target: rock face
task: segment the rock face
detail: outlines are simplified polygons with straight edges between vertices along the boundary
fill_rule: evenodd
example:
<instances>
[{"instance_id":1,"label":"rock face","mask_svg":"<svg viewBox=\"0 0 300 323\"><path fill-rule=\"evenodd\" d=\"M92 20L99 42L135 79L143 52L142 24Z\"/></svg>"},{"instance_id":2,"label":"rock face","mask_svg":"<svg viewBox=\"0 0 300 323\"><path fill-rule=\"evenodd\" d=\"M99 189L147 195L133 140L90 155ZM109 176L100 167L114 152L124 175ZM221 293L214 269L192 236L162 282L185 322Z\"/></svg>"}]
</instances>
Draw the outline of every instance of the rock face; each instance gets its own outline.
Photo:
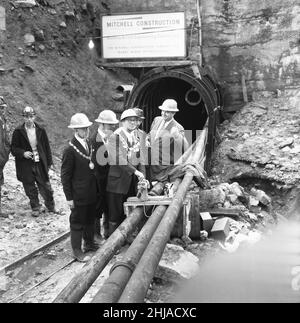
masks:
<instances>
[{"instance_id":1,"label":"rock face","mask_svg":"<svg viewBox=\"0 0 300 323\"><path fill-rule=\"evenodd\" d=\"M225 90L225 104L235 104L235 108L243 101L242 80L244 76L248 97L255 96L257 92L263 95L273 95L276 90L299 83L300 60L299 31L300 23L299 19L300 9L299 1L295 0L278 1L260 0L213 0L209 1L201 1L202 36L203 54L203 62L208 66ZM123 2L109 1L111 12L146 12L155 9L156 12L185 10L187 28L197 25L197 9L195 0L178 1L170 0L151 0L147 1L127 0L125 6ZM192 47L189 54L193 57L197 58L197 43L198 35L196 29L192 32L188 29L187 36L187 42L192 33Z\"/></svg>"}]
</instances>

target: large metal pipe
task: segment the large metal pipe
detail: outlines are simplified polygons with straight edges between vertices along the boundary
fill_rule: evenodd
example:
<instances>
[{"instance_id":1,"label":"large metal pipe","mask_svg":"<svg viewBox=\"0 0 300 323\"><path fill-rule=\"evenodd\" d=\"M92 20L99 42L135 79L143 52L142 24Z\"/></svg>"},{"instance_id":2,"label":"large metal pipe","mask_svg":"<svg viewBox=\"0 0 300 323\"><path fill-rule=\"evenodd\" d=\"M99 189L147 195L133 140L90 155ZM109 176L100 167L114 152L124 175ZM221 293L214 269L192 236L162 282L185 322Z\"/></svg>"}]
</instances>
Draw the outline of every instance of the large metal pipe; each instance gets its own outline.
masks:
<instances>
[{"instance_id":1,"label":"large metal pipe","mask_svg":"<svg viewBox=\"0 0 300 323\"><path fill-rule=\"evenodd\" d=\"M103 270L107 264L116 252L124 243L128 235L133 232L136 227L142 219L144 215L144 210L141 206L134 209L131 213L121 224L98 250L91 259L69 283L54 300L53 303L78 303ZM154 190L160 194L164 187L162 183L158 183L154 186Z\"/></svg>"},{"instance_id":2,"label":"large metal pipe","mask_svg":"<svg viewBox=\"0 0 300 323\"><path fill-rule=\"evenodd\" d=\"M163 216L167 208L164 204L156 208L129 248L121 261L117 263L112 267L110 275L92 301L92 303L112 303L117 302L130 278L135 267L149 243ZM181 183L181 179L177 179L174 183L174 192L178 189L179 184ZM158 195L157 187L151 190L151 193L155 193Z\"/></svg>"},{"instance_id":3,"label":"large metal pipe","mask_svg":"<svg viewBox=\"0 0 300 323\"><path fill-rule=\"evenodd\" d=\"M178 216L187 192L193 179L194 175L192 171L187 171L179 187L171 204L168 208L164 216L139 262L139 263L127 284L119 300L120 303L139 303L143 302L150 284L152 280L169 238ZM205 148L207 137L207 129L202 132L200 140L194 153L189 160L193 162L199 161L202 156Z\"/></svg>"},{"instance_id":4,"label":"large metal pipe","mask_svg":"<svg viewBox=\"0 0 300 323\"><path fill-rule=\"evenodd\" d=\"M121 295L137 264L139 260L147 246L159 224L167 208L167 206L162 205L157 207L141 230L138 235L133 242L120 262L117 262L112 269L109 277L104 283L101 288L95 296L92 301L92 303L116 303Z\"/></svg>"},{"instance_id":5,"label":"large metal pipe","mask_svg":"<svg viewBox=\"0 0 300 323\"><path fill-rule=\"evenodd\" d=\"M148 289L167 243L177 218L187 191L193 179L193 175L191 172L187 172L182 182L179 187L171 204L168 208L164 216L139 262L139 263L127 284L119 300L120 303L139 303L143 302Z\"/></svg>"}]
</instances>

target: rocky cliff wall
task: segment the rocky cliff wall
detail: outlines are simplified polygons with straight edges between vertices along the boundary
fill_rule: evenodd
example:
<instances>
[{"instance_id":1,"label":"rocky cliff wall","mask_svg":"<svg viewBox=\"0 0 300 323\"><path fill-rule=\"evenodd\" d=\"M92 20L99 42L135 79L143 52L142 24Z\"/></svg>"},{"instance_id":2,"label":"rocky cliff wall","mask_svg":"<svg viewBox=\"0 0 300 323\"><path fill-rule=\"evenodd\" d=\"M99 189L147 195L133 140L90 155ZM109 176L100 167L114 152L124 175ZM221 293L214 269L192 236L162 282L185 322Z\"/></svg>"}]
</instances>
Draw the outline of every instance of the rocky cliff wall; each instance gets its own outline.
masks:
<instances>
[{"instance_id":1,"label":"rocky cliff wall","mask_svg":"<svg viewBox=\"0 0 300 323\"><path fill-rule=\"evenodd\" d=\"M270 0L201 0L203 51L203 61L212 71L215 77L224 89L226 106L228 110L235 109L243 102L242 77L244 76L248 97L251 101L254 92L266 93L265 91L277 93L275 90L299 86L300 76L300 0L288 0L284 1ZM131 0L124 1L106 1L112 12L166 11L171 10L186 10L188 46L192 45L190 56L195 57L197 50L198 37L196 28L191 34L190 26L197 27L196 21L197 13L196 0L179 1L175 0L149 0L145 1Z\"/></svg>"}]
</instances>

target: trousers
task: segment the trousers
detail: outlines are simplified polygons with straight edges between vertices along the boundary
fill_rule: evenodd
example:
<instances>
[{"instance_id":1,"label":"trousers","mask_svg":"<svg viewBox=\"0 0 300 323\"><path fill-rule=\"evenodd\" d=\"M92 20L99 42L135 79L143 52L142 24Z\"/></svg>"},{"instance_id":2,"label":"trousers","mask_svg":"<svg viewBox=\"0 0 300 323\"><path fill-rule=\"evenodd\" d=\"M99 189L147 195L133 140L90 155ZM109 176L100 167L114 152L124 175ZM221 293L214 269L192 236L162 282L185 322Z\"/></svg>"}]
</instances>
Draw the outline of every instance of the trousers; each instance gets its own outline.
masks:
<instances>
[{"instance_id":1,"label":"trousers","mask_svg":"<svg viewBox=\"0 0 300 323\"><path fill-rule=\"evenodd\" d=\"M25 193L29 199L32 210L39 210L40 206L38 195L39 191L45 202L45 205L49 211L53 210L55 206L53 196L53 190L50 183L46 178L42 164L38 162L33 164L32 169L33 177L33 181L29 182L22 182L24 189Z\"/></svg>"},{"instance_id":2,"label":"trousers","mask_svg":"<svg viewBox=\"0 0 300 323\"><path fill-rule=\"evenodd\" d=\"M75 206L75 207L71 209L71 212L69 220L70 224L70 229L76 231L81 231L86 229L86 227L90 226L94 226L95 221L97 212L96 207L96 203L93 204L80 206Z\"/></svg>"}]
</instances>

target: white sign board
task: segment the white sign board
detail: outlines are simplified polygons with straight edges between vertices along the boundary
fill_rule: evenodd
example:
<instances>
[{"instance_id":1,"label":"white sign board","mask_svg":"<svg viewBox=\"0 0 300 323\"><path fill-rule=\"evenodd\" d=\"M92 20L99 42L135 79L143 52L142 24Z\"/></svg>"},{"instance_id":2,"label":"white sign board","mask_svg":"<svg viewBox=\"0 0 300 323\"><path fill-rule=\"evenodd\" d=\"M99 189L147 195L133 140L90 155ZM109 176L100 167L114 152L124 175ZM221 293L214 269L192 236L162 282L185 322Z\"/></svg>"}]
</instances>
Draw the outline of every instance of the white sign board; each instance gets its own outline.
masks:
<instances>
[{"instance_id":1,"label":"white sign board","mask_svg":"<svg viewBox=\"0 0 300 323\"><path fill-rule=\"evenodd\" d=\"M173 13L138 14L130 14L120 15L102 16L102 54L105 59L149 58L186 57L186 41L185 16L185 12L172 12Z\"/></svg>"}]
</instances>

